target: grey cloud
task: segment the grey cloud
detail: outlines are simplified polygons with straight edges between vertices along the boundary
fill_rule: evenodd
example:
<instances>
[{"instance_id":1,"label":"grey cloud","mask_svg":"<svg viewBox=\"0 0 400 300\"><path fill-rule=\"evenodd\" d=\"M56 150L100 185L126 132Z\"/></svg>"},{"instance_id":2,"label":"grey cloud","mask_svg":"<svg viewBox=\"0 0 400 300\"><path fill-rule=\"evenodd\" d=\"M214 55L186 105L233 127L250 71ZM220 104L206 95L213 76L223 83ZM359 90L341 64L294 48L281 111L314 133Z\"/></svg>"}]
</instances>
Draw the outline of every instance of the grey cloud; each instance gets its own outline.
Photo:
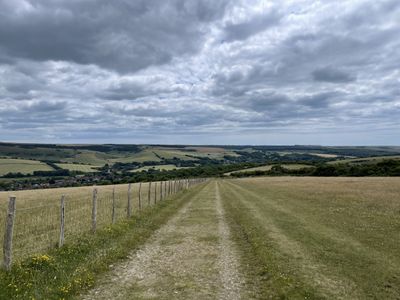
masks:
<instances>
[{"instance_id":1,"label":"grey cloud","mask_svg":"<svg viewBox=\"0 0 400 300\"><path fill-rule=\"evenodd\" d=\"M162 64L170 61L173 57L198 51L201 47L206 31L203 27L209 22L223 16L226 2L222 1L215 2L206 0L194 2L177 0L164 1L160 2L155 0L127 1L122 0L110 2L105 0L75 1L62 1L50 2L41 0L39 1L26 1L22 9L22 2L16 1L14 5L4 2L0 3L1 16L0 21L0 52L4 56L15 59L21 57L39 61L52 60L72 61L81 64L95 64L105 68L116 70L122 72L130 72L152 65Z\"/></svg>"},{"instance_id":2,"label":"grey cloud","mask_svg":"<svg viewBox=\"0 0 400 300\"><path fill-rule=\"evenodd\" d=\"M345 2L329 1L301 1L295 6L296 14L284 1L276 2L272 10L261 12L261 2L236 0L107 1L103 0L73 1L0 1L0 136L11 141L16 136L32 141L52 136L59 139L104 142L176 141L193 142L212 140L259 143L269 143L269 139L259 139L269 132L284 133L293 138L299 132L317 133L321 136L335 132L356 130L363 133L367 130L385 131L392 138L400 129L398 121L400 98L398 75L400 57L399 50L400 44L398 15L400 3L394 0ZM328 142L341 144L339 133L334 140ZM228 140L229 133L236 137Z\"/></svg>"},{"instance_id":3,"label":"grey cloud","mask_svg":"<svg viewBox=\"0 0 400 300\"><path fill-rule=\"evenodd\" d=\"M269 93L265 94L261 93L262 94L251 95L244 101L241 102L248 107L255 111L275 111L282 107L287 105L291 100L287 95L274 93Z\"/></svg>"},{"instance_id":4,"label":"grey cloud","mask_svg":"<svg viewBox=\"0 0 400 300\"><path fill-rule=\"evenodd\" d=\"M355 79L353 76L345 72L335 68L331 67L325 67L323 68L319 68L313 71L312 74L313 78L315 81L319 81L335 83L345 83L354 81Z\"/></svg>"},{"instance_id":5,"label":"grey cloud","mask_svg":"<svg viewBox=\"0 0 400 300\"><path fill-rule=\"evenodd\" d=\"M66 109L68 103L64 102L60 102L58 101L54 102L41 100L43 101L36 102L31 105L27 106L27 110L31 112L38 112L42 113L53 112L62 110Z\"/></svg>"},{"instance_id":6,"label":"grey cloud","mask_svg":"<svg viewBox=\"0 0 400 300\"><path fill-rule=\"evenodd\" d=\"M235 23L229 22L223 27L224 35L223 40L227 42L247 40L250 37L271 27L278 25L280 20L282 16L277 10L272 10L253 17L247 21L239 23Z\"/></svg>"},{"instance_id":7,"label":"grey cloud","mask_svg":"<svg viewBox=\"0 0 400 300\"><path fill-rule=\"evenodd\" d=\"M322 108L328 108L334 100L340 97L344 97L343 93L332 91L334 92L325 92L312 95L305 96L300 98L297 102L300 104L308 107L317 109Z\"/></svg>"}]
</instances>

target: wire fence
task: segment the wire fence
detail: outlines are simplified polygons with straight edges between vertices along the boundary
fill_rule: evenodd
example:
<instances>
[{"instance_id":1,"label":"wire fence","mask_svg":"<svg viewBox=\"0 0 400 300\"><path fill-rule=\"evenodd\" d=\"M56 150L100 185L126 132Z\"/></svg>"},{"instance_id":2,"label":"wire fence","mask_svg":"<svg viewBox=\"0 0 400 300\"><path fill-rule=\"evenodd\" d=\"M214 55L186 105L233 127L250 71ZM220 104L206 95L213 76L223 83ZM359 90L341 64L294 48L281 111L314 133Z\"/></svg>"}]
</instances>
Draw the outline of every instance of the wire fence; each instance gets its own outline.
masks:
<instances>
[{"instance_id":1,"label":"wire fence","mask_svg":"<svg viewBox=\"0 0 400 300\"><path fill-rule=\"evenodd\" d=\"M99 229L137 214L142 210L159 202L182 190L187 189L204 181L204 179L186 179L179 180L126 184L111 186L101 186L22 191L18 191L12 196L0 192L0 224L6 224L0 227L0 239L3 238L3 250L0 256L4 268L9 270L13 261L19 261L31 255L40 254L51 248L60 247L66 242L71 242L84 233L92 231L94 233Z\"/></svg>"}]
</instances>

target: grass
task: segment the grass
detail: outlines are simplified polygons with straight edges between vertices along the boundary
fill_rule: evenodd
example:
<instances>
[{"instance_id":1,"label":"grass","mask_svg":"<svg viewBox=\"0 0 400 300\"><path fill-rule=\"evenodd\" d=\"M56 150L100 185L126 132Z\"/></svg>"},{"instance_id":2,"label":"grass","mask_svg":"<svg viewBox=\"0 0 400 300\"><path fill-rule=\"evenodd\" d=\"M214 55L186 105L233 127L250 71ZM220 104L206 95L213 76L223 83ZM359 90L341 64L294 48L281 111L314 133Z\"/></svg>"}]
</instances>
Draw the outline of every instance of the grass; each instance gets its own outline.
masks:
<instances>
[{"instance_id":1,"label":"grass","mask_svg":"<svg viewBox=\"0 0 400 300\"><path fill-rule=\"evenodd\" d=\"M91 165L79 164L70 164L60 163L55 165L59 166L58 167L72 171L77 171L90 173L91 172L97 172L96 166Z\"/></svg>"},{"instance_id":2,"label":"grass","mask_svg":"<svg viewBox=\"0 0 400 300\"><path fill-rule=\"evenodd\" d=\"M15 158L31 159L40 160L53 160L58 161L64 158L73 156L76 150L70 149L60 149L40 147L41 146L23 147L18 144L12 145L8 145L0 144L0 150L1 156L7 156Z\"/></svg>"},{"instance_id":3,"label":"grass","mask_svg":"<svg viewBox=\"0 0 400 300\"><path fill-rule=\"evenodd\" d=\"M77 187L73 188L63 188L19 191L13 192L17 199L17 208L15 222L13 247L14 247L13 255L15 260L22 260L30 255L47 251L57 245L59 233L59 224L60 200L62 195L66 195L65 210L65 238L67 242L76 240L80 236L86 232L90 231L91 225L91 216L93 187ZM97 187L98 191L98 205L97 220L98 228L103 228L107 226L111 223L112 210L112 191L115 186L109 185ZM127 217L127 204L128 184L115 185L116 213L117 220L121 220ZM0 192L0 224L4 224L6 213L7 200L10 192ZM139 184L131 184L131 192L132 212L138 214ZM149 206L148 197L149 183L143 183L141 190L142 208ZM155 190L156 186L154 182L151 186L151 204L155 203ZM0 226L0 240L4 234L4 226ZM160 197L160 182L157 186L158 201ZM0 253L1 260L3 253Z\"/></svg>"},{"instance_id":4,"label":"grass","mask_svg":"<svg viewBox=\"0 0 400 300\"><path fill-rule=\"evenodd\" d=\"M242 267L249 283L255 285L258 292L254 298L309 299L367 299L398 299L400 295L400 262L399 243L400 221L400 178L306 178L281 177L232 180L226 180L221 183L221 194L236 243L241 251Z\"/></svg>"},{"instance_id":5,"label":"grass","mask_svg":"<svg viewBox=\"0 0 400 300\"><path fill-rule=\"evenodd\" d=\"M189 157L186 155L197 156L198 153L189 151L180 150L176 149L177 150L171 149L166 150L164 149L154 149L154 153L165 159L170 159L177 158L181 160L187 160L189 161L196 160L198 159L193 157Z\"/></svg>"},{"instance_id":6,"label":"grass","mask_svg":"<svg viewBox=\"0 0 400 300\"><path fill-rule=\"evenodd\" d=\"M69 163L75 163L73 162L91 165L97 165L101 166L109 162L110 158L110 155L105 153L87 150L78 150L80 151L75 151L73 155L70 157L61 159L62 162Z\"/></svg>"},{"instance_id":7,"label":"grass","mask_svg":"<svg viewBox=\"0 0 400 300\"><path fill-rule=\"evenodd\" d=\"M311 152L308 154L324 158L335 158L339 156L335 154L333 154L319 153L315 153Z\"/></svg>"},{"instance_id":8,"label":"grass","mask_svg":"<svg viewBox=\"0 0 400 300\"><path fill-rule=\"evenodd\" d=\"M169 170L180 169L183 167L176 167L175 165L171 165L171 164L169 165L159 165L147 166L132 170L131 172L136 172L147 171L151 169L156 170Z\"/></svg>"},{"instance_id":9,"label":"grass","mask_svg":"<svg viewBox=\"0 0 400 300\"><path fill-rule=\"evenodd\" d=\"M112 159L109 161L113 163L118 162L125 163L136 162L155 161L161 161L154 153L151 149L144 149L144 150L137 153L132 154L128 154L124 156L120 156Z\"/></svg>"},{"instance_id":10,"label":"grass","mask_svg":"<svg viewBox=\"0 0 400 300\"><path fill-rule=\"evenodd\" d=\"M400 299L400 260L399 243L400 221L400 178L378 178L260 177L218 181L219 190L233 239L240 255L240 268L252 299ZM17 192L17 215L15 248L18 260L11 273L0 272L0 299L55 299L70 298L94 284L98 276L108 270L109 266L143 244L152 233L169 219L180 206L194 197L199 198L196 214L180 220L179 227L201 225L211 216L212 196L205 188L201 199L199 193L202 185L182 193L172 201L164 201L160 205L148 207L128 221L125 217L127 185L117 185L119 223L110 227L110 194L113 186L99 187L99 235L89 235L91 187ZM67 194L71 202L66 211L67 221L66 247L55 249L58 231L58 203L61 194ZM0 224L4 224L5 208L7 193L0 193ZM215 230L209 230L205 236L200 236L197 242L215 243ZM30 245L39 240L40 248L19 253L18 249ZM182 236L173 231L170 238L179 242ZM137 185L133 185L134 201L137 205ZM143 188L143 204L147 204L147 189ZM33 242L22 244L30 236ZM165 245L172 241L165 237Z\"/></svg>"},{"instance_id":11,"label":"grass","mask_svg":"<svg viewBox=\"0 0 400 300\"><path fill-rule=\"evenodd\" d=\"M244 169L232 172L225 173L224 175L230 176L232 173L244 172L261 171L267 171L271 170L273 165L266 165L262 166ZM311 167L313 166L302 164L282 164L281 166L284 168L292 170L300 169L305 168Z\"/></svg>"},{"instance_id":12,"label":"grass","mask_svg":"<svg viewBox=\"0 0 400 300\"><path fill-rule=\"evenodd\" d=\"M146 208L140 215L135 215L131 219L122 221L112 226L108 226L98 231L96 235L87 234L82 236L74 242L70 242L60 249L53 249L45 254L38 254L21 261L13 267L12 271L8 273L0 271L0 299L66 299L73 298L83 291L94 285L97 279L110 268L112 264L127 257L130 252L146 242L153 232L163 225L192 195L196 194L200 185L190 190L183 192L168 200L159 203L155 206Z\"/></svg>"},{"instance_id":13,"label":"grass","mask_svg":"<svg viewBox=\"0 0 400 300\"><path fill-rule=\"evenodd\" d=\"M400 156L396 155L392 156L379 156L373 157L361 158L345 159L328 162L328 164L348 163L353 164L373 163L375 163L390 159L394 159L396 160L400 159Z\"/></svg>"},{"instance_id":14,"label":"grass","mask_svg":"<svg viewBox=\"0 0 400 300\"><path fill-rule=\"evenodd\" d=\"M33 174L34 171L50 171L54 169L42 162L33 160L19 159L10 159L6 158L8 159L0 159L0 176L4 175L11 172L12 173Z\"/></svg>"}]
</instances>

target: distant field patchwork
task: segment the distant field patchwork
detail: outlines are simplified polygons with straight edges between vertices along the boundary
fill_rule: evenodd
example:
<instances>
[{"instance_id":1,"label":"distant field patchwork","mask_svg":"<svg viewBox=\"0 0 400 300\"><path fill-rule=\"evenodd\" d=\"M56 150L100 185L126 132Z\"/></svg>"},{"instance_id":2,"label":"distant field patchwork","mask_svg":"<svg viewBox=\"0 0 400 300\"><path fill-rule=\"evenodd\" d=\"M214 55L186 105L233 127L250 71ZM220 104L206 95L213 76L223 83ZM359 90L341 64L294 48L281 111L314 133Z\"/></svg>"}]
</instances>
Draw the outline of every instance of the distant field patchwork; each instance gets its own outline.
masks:
<instances>
[{"instance_id":1,"label":"distant field patchwork","mask_svg":"<svg viewBox=\"0 0 400 300\"><path fill-rule=\"evenodd\" d=\"M138 172L152 170L150 169L157 170L170 170L179 169L182 167L176 167L175 165L171 165L171 164L169 165L161 165L147 166L132 170L131 172Z\"/></svg>"},{"instance_id":2,"label":"distant field patchwork","mask_svg":"<svg viewBox=\"0 0 400 300\"><path fill-rule=\"evenodd\" d=\"M60 163L55 165L59 166L58 167L72 171L89 172L97 172L96 166L80 164L68 164Z\"/></svg>"},{"instance_id":3,"label":"distant field patchwork","mask_svg":"<svg viewBox=\"0 0 400 300\"><path fill-rule=\"evenodd\" d=\"M339 160L328 162L328 164L348 163L353 164L364 164L382 162L380 161L392 159L395 160L400 160L400 156L398 155L394 155L396 156L381 156L375 157L359 158L347 159Z\"/></svg>"},{"instance_id":4,"label":"distant field patchwork","mask_svg":"<svg viewBox=\"0 0 400 300\"><path fill-rule=\"evenodd\" d=\"M34 171L50 171L54 169L42 162L37 161L33 160L17 159L0 159L0 176L4 175L11 172L12 173L33 174Z\"/></svg>"},{"instance_id":5,"label":"distant field patchwork","mask_svg":"<svg viewBox=\"0 0 400 300\"><path fill-rule=\"evenodd\" d=\"M266 166L261 166L257 167L244 169L232 172L225 173L225 175L229 175L234 173L243 172L262 171L270 171L273 165L264 165ZM295 170L309 167L313 167L312 166L303 164L283 164L282 167L286 169Z\"/></svg>"}]
</instances>

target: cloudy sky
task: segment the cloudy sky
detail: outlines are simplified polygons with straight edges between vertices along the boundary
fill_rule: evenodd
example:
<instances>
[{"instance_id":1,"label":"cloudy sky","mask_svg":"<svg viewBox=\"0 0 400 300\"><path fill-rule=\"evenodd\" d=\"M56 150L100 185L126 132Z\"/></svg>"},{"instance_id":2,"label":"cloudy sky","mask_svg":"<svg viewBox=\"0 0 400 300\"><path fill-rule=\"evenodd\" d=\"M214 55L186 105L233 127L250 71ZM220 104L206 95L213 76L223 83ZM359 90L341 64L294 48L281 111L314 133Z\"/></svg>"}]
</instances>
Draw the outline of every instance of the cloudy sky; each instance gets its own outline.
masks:
<instances>
[{"instance_id":1,"label":"cloudy sky","mask_svg":"<svg viewBox=\"0 0 400 300\"><path fill-rule=\"evenodd\" d=\"M105 143L250 144L394 145L400 144L400 0L325 0L321 1L305 0L270 1L230 0L0 0L0 140L26 142Z\"/></svg>"}]
</instances>

